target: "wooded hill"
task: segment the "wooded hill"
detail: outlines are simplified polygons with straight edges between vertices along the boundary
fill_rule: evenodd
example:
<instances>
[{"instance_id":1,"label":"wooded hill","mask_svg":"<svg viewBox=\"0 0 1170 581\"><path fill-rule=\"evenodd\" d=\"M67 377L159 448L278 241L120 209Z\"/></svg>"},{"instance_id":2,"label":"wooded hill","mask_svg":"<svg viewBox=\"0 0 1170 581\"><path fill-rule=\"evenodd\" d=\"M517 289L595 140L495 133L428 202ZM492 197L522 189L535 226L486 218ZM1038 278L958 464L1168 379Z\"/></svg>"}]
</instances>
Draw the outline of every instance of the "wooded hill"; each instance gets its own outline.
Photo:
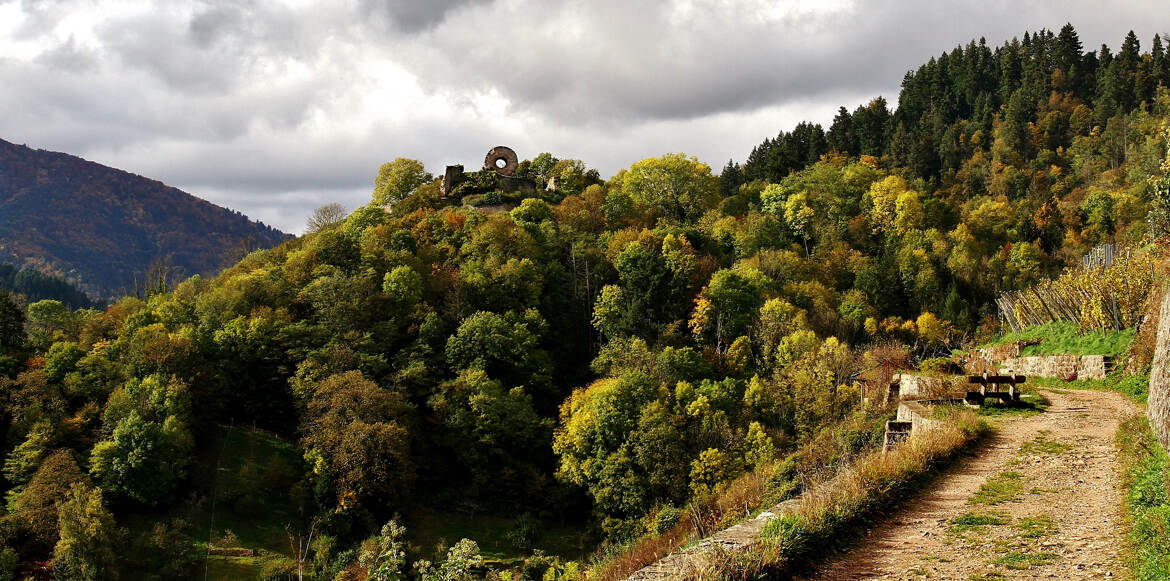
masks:
<instances>
[{"instance_id":1,"label":"wooded hill","mask_svg":"<svg viewBox=\"0 0 1170 581\"><path fill-rule=\"evenodd\" d=\"M121 300L104 311L63 312L59 305L34 303L27 312L1 307L0 329L28 329L2 336L0 353L20 365L0 380L7 431L4 485L13 501L0 537L12 559L50 559L61 572L146 567L159 560L194 569L192 535L172 520L162 530L139 527L136 542L152 551L114 553L116 523L158 518L159 506L195 513L209 506L210 489L191 476L223 426L256 426L297 447L304 462L278 471L255 467L235 491L235 500L262 497L329 541L296 556L321 579L395 578L410 560L431 559L430 546L410 553L395 515L410 508L468 506L468 512L524 515L527 523L568 522L615 544L670 528L693 502L709 499L746 474L769 470L768 496L799 491L801 466L828 467L873 444L886 417L861 405L864 371L930 358L999 332L993 297L1055 274L1101 242L1152 246L1165 238L1170 197L1166 141L1170 101L1165 79L1144 73L1166 65L1160 44L1146 54L1129 38L1116 57L1082 52L1070 26L1059 35L1032 34L995 51L974 45L907 76L903 108L889 113L879 100L848 116L850 129L827 132L822 144L774 167L754 159L717 177L706 163L679 153L644 159L599 184L580 161L540 154L517 169L542 184L555 174L558 186L488 213L445 199L419 162L398 159L381 168L371 203L308 235L253 253L213 278L195 277L166 292ZM478 562L473 546L458 543L442 567ZM244 503L239 508L257 523L266 515ZM766 150L786 151L793 138L783 136ZM960 82L973 66L980 82ZM79 545L77 531L94 531Z\"/></svg>"},{"instance_id":2,"label":"wooded hill","mask_svg":"<svg viewBox=\"0 0 1170 581\"><path fill-rule=\"evenodd\" d=\"M164 273L175 281L196 274L213 275L254 249L275 246L288 236L231 210L213 204L155 180L107 167L67 154L34 149L0 140L0 261L35 268L46 273L66 277L96 298L110 298L132 293L149 279Z\"/></svg>"}]
</instances>

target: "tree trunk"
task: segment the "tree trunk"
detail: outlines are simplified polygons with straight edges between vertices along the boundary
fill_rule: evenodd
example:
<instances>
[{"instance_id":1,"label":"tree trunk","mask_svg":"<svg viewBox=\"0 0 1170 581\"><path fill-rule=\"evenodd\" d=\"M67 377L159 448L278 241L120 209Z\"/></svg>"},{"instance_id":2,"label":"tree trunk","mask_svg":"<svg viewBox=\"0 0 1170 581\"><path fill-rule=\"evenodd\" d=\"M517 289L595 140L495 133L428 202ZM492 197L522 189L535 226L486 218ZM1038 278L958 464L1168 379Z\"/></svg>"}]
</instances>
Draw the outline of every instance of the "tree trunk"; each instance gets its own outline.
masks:
<instances>
[{"instance_id":1,"label":"tree trunk","mask_svg":"<svg viewBox=\"0 0 1170 581\"><path fill-rule=\"evenodd\" d=\"M1152 429L1165 448L1170 449L1170 292L1168 292L1162 302L1156 337L1156 348L1151 368L1149 394L1147 406L1147 413Z\"/></svg>"}]
</instances>

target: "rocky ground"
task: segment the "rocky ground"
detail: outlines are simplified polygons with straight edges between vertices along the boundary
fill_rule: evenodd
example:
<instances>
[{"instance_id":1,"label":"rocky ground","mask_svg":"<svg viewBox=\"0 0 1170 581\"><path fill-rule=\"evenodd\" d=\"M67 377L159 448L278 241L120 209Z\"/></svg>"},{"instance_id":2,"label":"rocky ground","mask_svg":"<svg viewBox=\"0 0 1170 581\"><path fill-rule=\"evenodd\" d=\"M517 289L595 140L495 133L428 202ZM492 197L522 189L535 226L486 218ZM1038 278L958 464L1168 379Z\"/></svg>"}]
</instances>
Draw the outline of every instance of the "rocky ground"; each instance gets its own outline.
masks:
<instances>
[{"instance_id":1,"label":"rocky ground","mask_svg":"<svg viewBox=\"0 0 1170 581\"><path fill-rule=\"evenodd\" d=\"M1053 390L1041 392L1051 404L1045 413L1022 417L1005 416L994 420L997 429L990 441L856 543L856 548L827 564L808 579L823 581L866 579L901 580L927 579L977 581L996 579L1103 579L1126 577L1121 557L1124 546L1117 460L1112 438L1120 422L1142 411L1124 396L1110 392Z\"/></svg>"}]
</instances>

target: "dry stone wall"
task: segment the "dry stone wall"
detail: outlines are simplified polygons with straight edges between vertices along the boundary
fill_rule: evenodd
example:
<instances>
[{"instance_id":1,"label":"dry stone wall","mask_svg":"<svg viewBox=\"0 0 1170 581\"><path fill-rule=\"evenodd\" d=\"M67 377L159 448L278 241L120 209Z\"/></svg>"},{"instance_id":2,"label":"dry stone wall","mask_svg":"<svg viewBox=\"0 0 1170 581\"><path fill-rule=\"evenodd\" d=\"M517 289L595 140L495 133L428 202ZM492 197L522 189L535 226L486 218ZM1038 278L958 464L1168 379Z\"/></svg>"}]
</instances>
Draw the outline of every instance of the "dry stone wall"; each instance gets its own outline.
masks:
<instances>
[{"instance_id":1,"label":"dry stone wall","mask_svg":"<svg viewBox=\"0 0 1170 581\"><path fill-rule=\"evenodd\" d=\"M1112 363L1112 358L1107 356L1099 355L1078 356L1074 355L1049 355L1045 356L1036 356L1014 357L998 360L1002 369L1021 375L1054 378L1066 380L1081 379L1105 379Z\"/></svg>"},{"instance_id":2,"label":"dry stone wall","mask_svg":"<svg viewBox=\"0 0 1170 581\"><path fill-rule=\"evenodd\" d=\"M1155 352L1151 368L1147 413L1152 428L1164 447L1170 448L1170 293L1167 293L1161 305Z\"/></svg>"}]
</instances>

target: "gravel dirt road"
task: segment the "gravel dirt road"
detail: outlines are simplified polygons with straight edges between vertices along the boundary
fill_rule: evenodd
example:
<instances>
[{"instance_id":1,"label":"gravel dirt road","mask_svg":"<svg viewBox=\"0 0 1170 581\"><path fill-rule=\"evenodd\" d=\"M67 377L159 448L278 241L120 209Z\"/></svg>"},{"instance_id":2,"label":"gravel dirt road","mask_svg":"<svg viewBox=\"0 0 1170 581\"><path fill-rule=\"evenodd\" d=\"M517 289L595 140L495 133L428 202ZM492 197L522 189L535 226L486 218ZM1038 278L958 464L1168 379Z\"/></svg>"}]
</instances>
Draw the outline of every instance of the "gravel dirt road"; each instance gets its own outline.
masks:
<instances>
[{"instance_id":1,"label":"gravel dirt road","mask_svg":"<svg viewBox=\"0 0 1170 581\"><path fill-rule=\"evenodd\" d=\"M822 581L873 579L891 580L1092 579L1125 578L1121 555L1124 545L1117 459L1113 440L1118 424L1142 410L1120 394L1110 392L1053 390L1040 392L1051 402L1046 412L1024 417L1003 416L992 420L997 432L973 456L962 461L856 543L854 549L831 561L807 579Z\"/></svg>"}]
</instances>

